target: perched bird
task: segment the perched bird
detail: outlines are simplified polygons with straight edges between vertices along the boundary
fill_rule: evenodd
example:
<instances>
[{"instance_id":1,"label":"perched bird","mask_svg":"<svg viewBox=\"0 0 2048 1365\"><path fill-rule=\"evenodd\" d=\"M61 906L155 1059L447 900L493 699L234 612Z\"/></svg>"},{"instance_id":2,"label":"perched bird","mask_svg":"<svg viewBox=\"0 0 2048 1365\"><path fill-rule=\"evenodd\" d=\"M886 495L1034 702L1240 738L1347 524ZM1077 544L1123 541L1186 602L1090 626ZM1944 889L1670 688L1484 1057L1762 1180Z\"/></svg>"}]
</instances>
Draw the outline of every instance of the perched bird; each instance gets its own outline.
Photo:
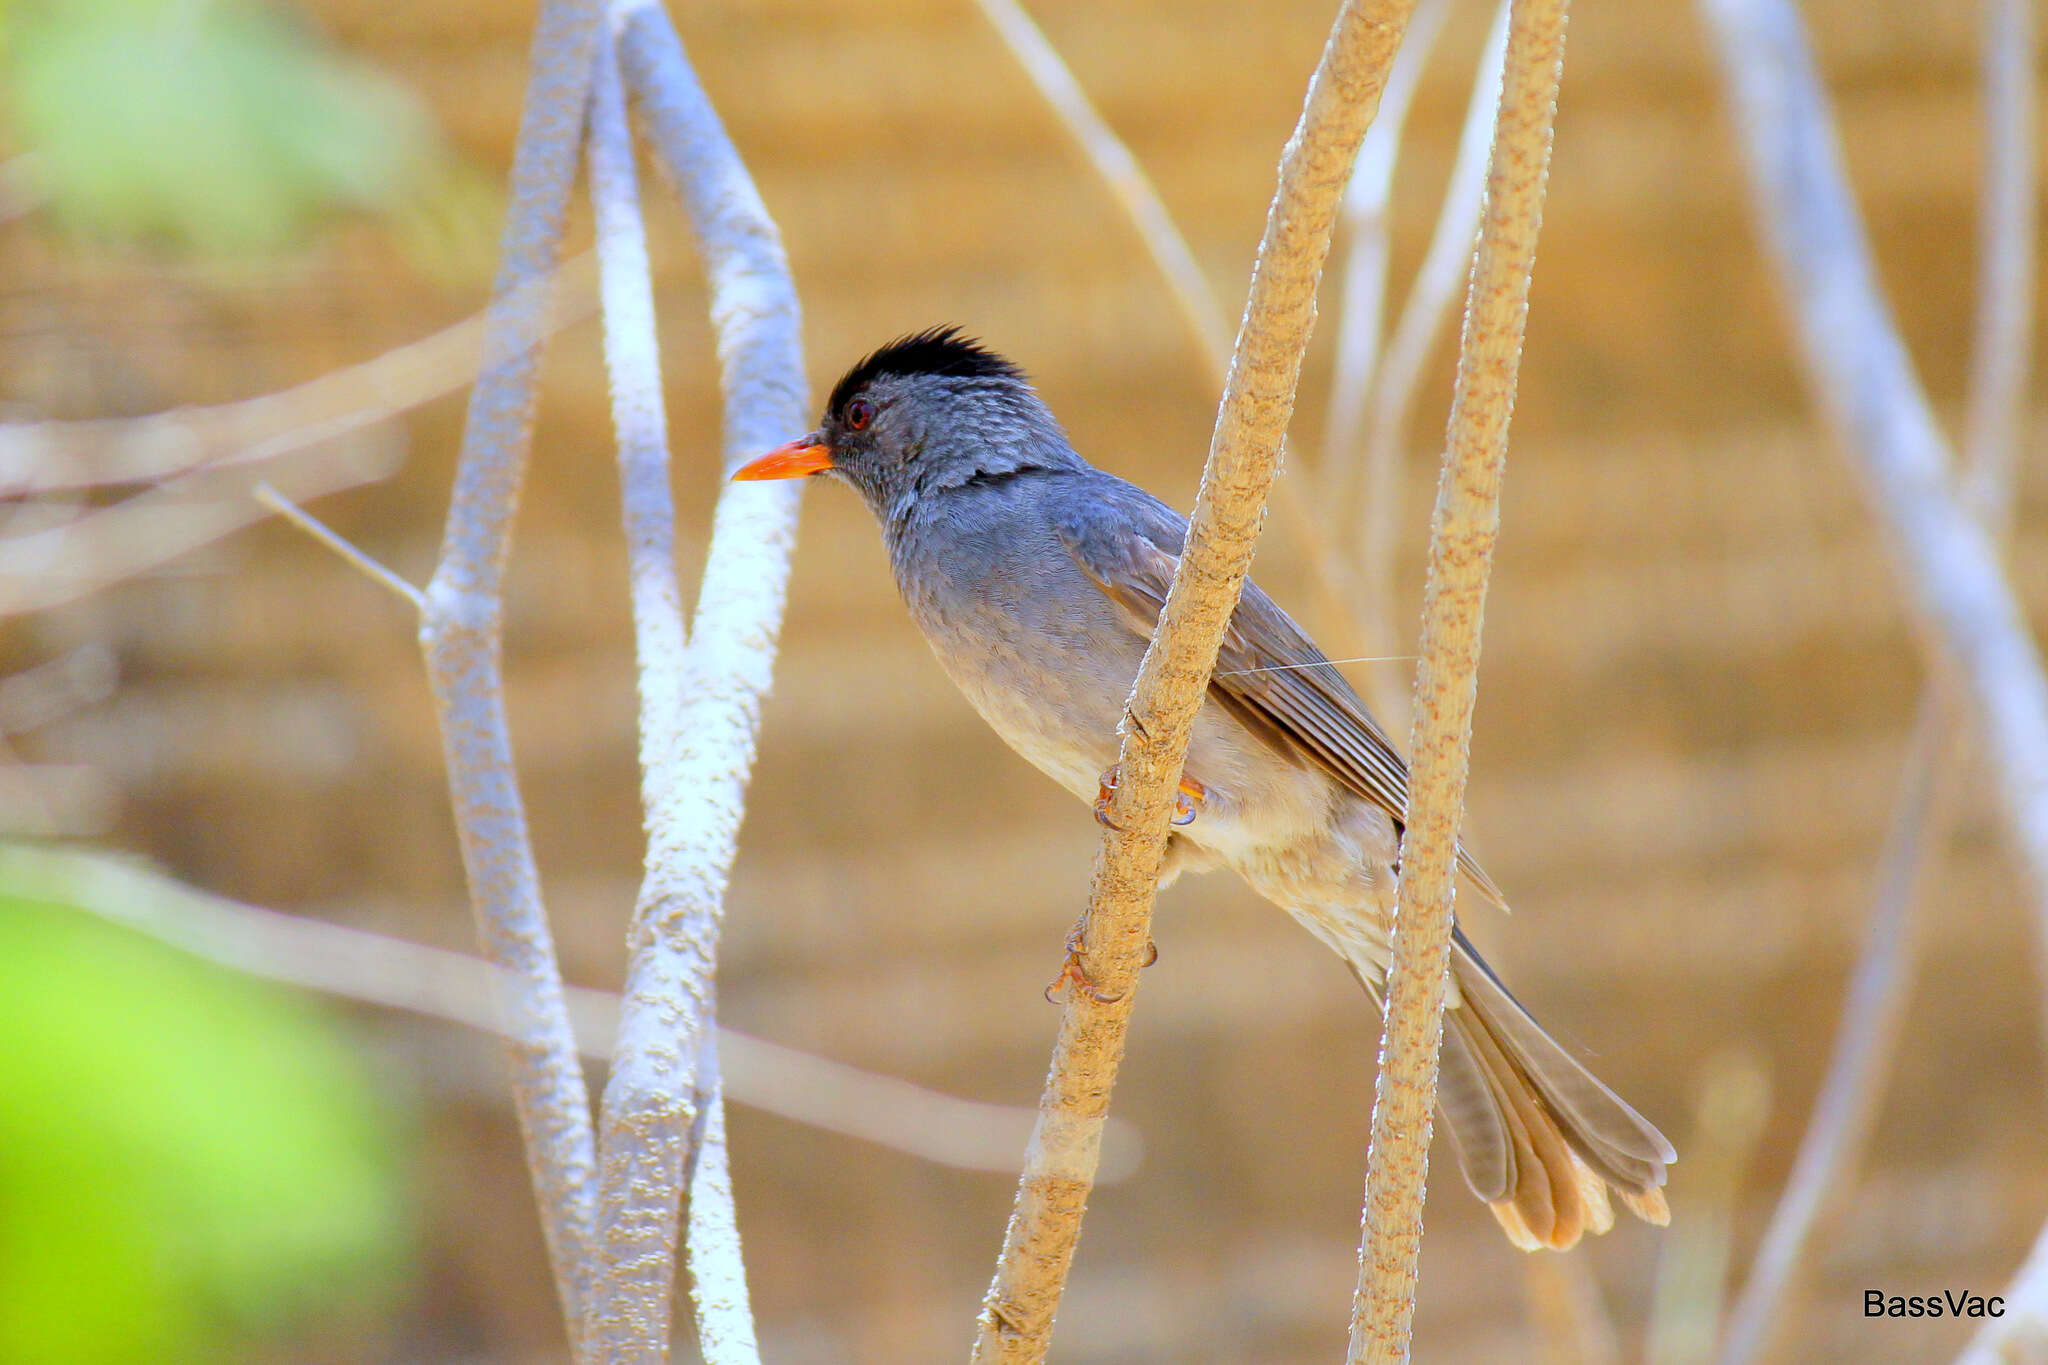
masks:
<instances>
[{"instance_id":1,"label":"perched bird","mask_svg":"<svg viewBox=\"0 0 2048 1365\"><path fill-rule=\"evenodd\" d=\"M1187 521L1148 493L1085 462L1016 365L949 327L899 339L857 363L833 388L820 428L742 467L737 479L776 479L828 473L854 486L880 520L899 591L946 672L990 725L1017 752L1074 794L1101 802L1117 757L1120 713L1182 552ZM1295 622L1253 582L1246 583L1193 731L1166 872L1228 866L1339 954L1376 1000L1385 980L1407 780L1406 764L1350 686ZM1612 1225L1608 1186L1639 1216L1661 1225L1669 1218L1661 1188L1675 1153L1664 1137L1541 1029L1457 930L1437 1101L1467 1180L1518 1246L1564 1248ZM1461 851L1461 866L1480 897L1498 904L1501 896L1474 860Z\"/></svg>"}]
</instances>

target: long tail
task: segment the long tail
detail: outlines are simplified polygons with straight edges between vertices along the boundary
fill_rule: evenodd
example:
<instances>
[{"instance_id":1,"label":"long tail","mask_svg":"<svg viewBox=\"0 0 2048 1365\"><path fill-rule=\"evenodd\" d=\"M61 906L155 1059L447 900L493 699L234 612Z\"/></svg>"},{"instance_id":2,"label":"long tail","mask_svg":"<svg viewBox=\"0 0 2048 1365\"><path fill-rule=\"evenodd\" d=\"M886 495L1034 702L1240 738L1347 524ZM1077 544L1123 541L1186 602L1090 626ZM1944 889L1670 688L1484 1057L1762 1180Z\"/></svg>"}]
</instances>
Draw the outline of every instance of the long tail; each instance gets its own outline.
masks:
<instances>
[{"instance_id":1,"label":"long tail","mask_svg":"<svg viewBox=\"0 0 2048 1365\"><path fill-rule=\"evenodd\" d=\"M1609 1186L1631 1212L1651 1223L1665 1224L1670 1216L1661 1189L1676 1152L1659 1131L1567 1054L1512 998L1459 930L1455 937L1452 974L1461 1001L1446 1013L1438 1102L1469 1186L1487 1202L1512 1241L1525 1250L1570 1248L1584 1232L1600 1233L1612 1226Z\"/></svg>"}]
</instances>

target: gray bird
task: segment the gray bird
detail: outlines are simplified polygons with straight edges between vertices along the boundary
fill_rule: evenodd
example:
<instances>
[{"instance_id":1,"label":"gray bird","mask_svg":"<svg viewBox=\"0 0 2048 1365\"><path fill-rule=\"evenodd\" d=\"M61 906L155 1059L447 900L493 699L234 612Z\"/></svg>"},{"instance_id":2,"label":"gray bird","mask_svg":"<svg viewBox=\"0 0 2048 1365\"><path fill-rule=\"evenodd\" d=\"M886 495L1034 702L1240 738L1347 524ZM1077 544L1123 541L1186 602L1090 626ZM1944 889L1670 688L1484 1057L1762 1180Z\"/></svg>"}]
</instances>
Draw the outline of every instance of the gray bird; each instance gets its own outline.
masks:
<instances>
[{"instance_id":1,"label":"gray bird","mask_svg":"<svg viewBox=\"0 0 2048 1365\"><path fill-rule=\"evenodd\" d=\"M1118 720L1182 551L1187 521L1148 493L1085 462L1015 364L948 327L896 340L853 366L834 387L820 428L744 466L737 479L775 479L829 473L855 487L881 521L897 586L940 663L978 712L1014 750L1076 795L1101 802L1118 756ZM1246 582L1194 729L1163 883L1184 870L1229 866L1338 953L1377 1001L1385 978L1407 783L1406 764L1350 686L1295 622L1254 583ZM1675 1150L1651 1124L1594 1077L1524 1011L1457 930L1437 1103L1467 1181L1521 1248L1565 1248L1612 1225L1607 1186L1642 1219L1668 1221L1662 1186ZM1461 867L1482 899L1503 903L1484 871L1461 850Z\"/></svg>"}]
</instances>

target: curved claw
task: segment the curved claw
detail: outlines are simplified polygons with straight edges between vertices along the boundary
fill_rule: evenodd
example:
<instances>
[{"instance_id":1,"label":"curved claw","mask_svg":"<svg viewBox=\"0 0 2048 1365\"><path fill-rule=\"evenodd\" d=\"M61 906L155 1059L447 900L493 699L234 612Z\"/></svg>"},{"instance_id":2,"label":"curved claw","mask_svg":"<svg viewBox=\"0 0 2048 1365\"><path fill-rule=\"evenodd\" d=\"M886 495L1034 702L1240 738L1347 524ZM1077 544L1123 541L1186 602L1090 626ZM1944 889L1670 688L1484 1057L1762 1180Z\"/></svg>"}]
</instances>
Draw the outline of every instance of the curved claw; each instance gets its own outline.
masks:
<instances>
[{"instance_id":1,"label":"curved claw","mask_svg":"<svg viewBox=\"0 0 2048 1365\"><path fill-rule=\"evenodd\" d=\"M1175 811L1169 822L1175 827L1186 827L1195 821L1208 795L1206 786L1192 777L1183 775L1178 787ZM1094 813L1098 822L1109 828L1121 830L1109 817L1109 805L1120 784L1120 769L1115 765L1101 773L1098 783L1098 793L1094 803Z\"/></svg>"},{"instance_id":2,"label":"curved claw","mask_svg":"<svg viewBox=\"0 0 2048 1365\"><path fill-rule=\"evenodd\" d=\"M1084 922L1076 922L1065 941L1066 954L1060 971L1044 988L1043 994L1048 1003L1058 1003L1057 995L1070 985L1098 1004L1111 1004L1123 999L1126 992L1106 992L1097 987L1088 976L1082 962L1084 947ZM1148 938L1146 956L1140 967L1149 967L1158 961L1159 953L1156 942Z\"/></svg>"},{"instance_id":3,"label":"curved claw","mask_svg":"<svg viewBox=\"0 0 2048 1365\"><path fill-rule=\"evenodd\" d=\"M1077 955L1070 955L1057 976L1045 987L1044 996L1048 1003L1058 1003L1058 994L1070 985L1098 1004L1112 1004L1124 998L1124 992L1106 992L1095 986L1086 975Z\"/></svg>"},{"instance_id":4,"label":"curved claw","mask_svg":"<svg viewBox=\"0 0 2048 1365\"><path fill-rule=\"evenodd\" d=\"M1121 831L1122 827L1117 825L1110 819L1108 811L1111 800L1120 783L1120 767L1113 765L1099 776L1098 793L1094 803L1094 814L1097 821L1105 827Z\"/></svg>"}]
</instances>

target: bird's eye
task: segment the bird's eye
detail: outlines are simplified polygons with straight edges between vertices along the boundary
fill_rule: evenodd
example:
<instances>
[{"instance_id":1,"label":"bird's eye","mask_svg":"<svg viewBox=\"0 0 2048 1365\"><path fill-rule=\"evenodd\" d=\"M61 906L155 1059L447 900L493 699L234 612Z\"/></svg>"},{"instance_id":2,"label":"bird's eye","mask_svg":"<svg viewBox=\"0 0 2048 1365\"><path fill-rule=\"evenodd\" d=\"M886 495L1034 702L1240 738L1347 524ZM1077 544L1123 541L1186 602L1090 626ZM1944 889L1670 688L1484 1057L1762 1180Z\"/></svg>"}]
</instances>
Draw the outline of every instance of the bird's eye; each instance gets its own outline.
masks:
<instances>
[{"instance_id":1,"label":"bird's eye","mask_svg":"<svg viewBox=\"0 0 2048 1365\"><path fill-rule=\"evenodd\" d=\"M864 431L870 424L874 415L874 408L868 401L857 399L848 404L846 411L846 423L855 431Z\"/></svg>"}]
</instances>

